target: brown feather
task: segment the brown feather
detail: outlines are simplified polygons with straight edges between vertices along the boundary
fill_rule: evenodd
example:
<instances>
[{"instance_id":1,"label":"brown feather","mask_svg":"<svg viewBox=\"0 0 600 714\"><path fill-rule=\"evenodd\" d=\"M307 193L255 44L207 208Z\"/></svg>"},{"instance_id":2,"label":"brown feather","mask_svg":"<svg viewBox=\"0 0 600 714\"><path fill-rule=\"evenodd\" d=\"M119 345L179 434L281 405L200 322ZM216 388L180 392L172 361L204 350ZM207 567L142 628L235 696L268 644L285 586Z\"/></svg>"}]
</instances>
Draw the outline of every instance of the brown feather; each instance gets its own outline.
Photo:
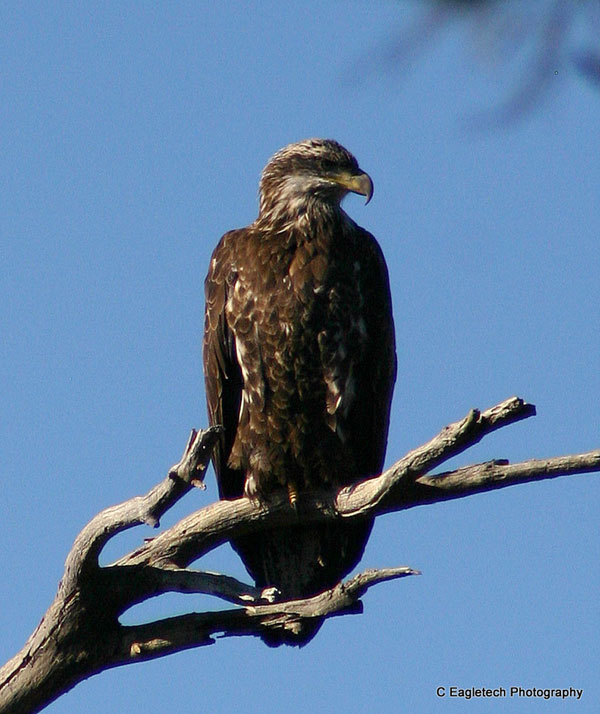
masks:
<instances>
[{"instance_id":1,"label":"brown feather","mask_svg":"<svg viewBox=\"0 0 600 714\"><path fill-rule=\"evenodd\" d=\"M234 499L244 493L265 500L283 488L300 505L302 491L346 485L379 472L383 466L395 369L394 334L388 276L383 257L375 238L354 223L340 207L343 176L362 176L355 159L337 143L326 140L311 140L287 147L275 155L263 172L259 218L249 227L227 233L215 249L206 281L206 310L204 348L205 379L210 423L226 427L213 457L221 496ZM285 598L307 597L335 584L359 562L373 523L369 520L285 528L249 535L232 543L259 586L276 586ZM307 642L318 628L318 623L300 633L266 637L270 644Z\"/></svg>"}]
</instances>

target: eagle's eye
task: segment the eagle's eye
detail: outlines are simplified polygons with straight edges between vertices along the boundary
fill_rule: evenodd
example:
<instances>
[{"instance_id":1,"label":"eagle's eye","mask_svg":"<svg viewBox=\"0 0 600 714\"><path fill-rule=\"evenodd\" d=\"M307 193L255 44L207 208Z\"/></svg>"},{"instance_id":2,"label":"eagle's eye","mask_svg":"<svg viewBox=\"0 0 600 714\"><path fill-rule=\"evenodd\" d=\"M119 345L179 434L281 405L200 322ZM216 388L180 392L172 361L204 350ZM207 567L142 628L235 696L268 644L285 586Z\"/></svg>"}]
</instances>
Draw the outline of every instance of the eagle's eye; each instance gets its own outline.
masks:
<instances>
[{"instance_id":1,"label":"eagle's eye","mask_svg":"<svg viewBox=\"0 0 600 714\"><path fill-rule=\"evenodd\" d=\"M328 159L324 159L321 164L322 171L323 170L327 172L332 172L335 170L336 166L335 162L332 160Z\"/></svg>"}]
</instances>

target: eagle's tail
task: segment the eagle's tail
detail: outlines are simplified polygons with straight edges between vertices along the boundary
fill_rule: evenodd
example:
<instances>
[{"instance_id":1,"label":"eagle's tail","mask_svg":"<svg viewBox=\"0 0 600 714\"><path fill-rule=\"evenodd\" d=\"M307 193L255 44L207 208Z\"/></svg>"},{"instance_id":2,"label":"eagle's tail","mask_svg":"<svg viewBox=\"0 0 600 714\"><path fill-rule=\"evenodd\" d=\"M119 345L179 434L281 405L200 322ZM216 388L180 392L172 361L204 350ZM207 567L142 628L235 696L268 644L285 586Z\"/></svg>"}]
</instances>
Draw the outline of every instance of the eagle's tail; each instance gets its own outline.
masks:
<instances>
[{"instance_id":1,"label":"eagle's tail","mask_svg":"<svg viewBox=\"0 0 600 714\"><path fill-rule=\"evenodd\" d=\"M293 629L279 629L271 628L267 630L261 635L261 639L270 647L278 647L285 644L291 646L303 647L311 641L317 633L323 622L323 618L315 618L309 621L305 620L294 624Z\"/></svg>"},{"instance_id":2,"label":"eagle's tail","mask_svg":"<svg viewBox=\"0 0 600 714\"><path fill-rule=\"evenodd\" d=\"M353 569L361 558L373 524L371 518L359 521L290 526L243 537L235 540L233 544L256 583L260 588L275 587L278 592L278 599L286 600L303 599L313 596L333 587ZM280 628L272 627L261 636L268 646L290 645L303 646L315 636L322 624L324 618L316 617L286 624Z\"/></svg>"}]
</instances>

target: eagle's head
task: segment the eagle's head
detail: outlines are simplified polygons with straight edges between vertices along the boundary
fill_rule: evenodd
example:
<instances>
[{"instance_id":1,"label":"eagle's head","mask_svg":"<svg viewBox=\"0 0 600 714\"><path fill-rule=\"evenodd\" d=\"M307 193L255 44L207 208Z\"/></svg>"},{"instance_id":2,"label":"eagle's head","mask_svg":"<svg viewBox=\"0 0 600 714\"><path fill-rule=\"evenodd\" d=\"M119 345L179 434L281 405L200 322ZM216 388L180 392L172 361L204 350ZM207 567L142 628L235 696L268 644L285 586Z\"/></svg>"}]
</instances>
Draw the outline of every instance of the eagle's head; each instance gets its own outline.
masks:
<instances>
[{"instance_id":1,"label":"eagle's head","mask_svg":"<svg viewBox=\"0 0 600 714\"><path fill-rule=\"evenodd\" d=\"M263 171L260 183L260 217L281 217L293 220L312 209L321 210L325 208L339 210L340 202L349 191L366 196L367 203L373 194L373 184L370 177L360 169L357 161L354 156L336 141L328 139L309 139L283 147L270 160Z\"/></svg>"}]
</instances>

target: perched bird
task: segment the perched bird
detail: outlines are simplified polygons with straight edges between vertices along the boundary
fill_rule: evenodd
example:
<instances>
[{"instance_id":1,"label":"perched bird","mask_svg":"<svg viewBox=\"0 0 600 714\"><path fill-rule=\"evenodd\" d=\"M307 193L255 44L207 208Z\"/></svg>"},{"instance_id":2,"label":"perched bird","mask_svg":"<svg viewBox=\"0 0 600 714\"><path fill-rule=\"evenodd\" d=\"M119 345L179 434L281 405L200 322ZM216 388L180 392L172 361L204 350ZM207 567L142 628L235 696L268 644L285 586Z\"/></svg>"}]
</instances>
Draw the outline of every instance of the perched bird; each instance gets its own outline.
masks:
<instances>
[{"instance_id":1,"label":"perched bird","mask_svg":"<svg viewBox=\"0 0 600 714\"><path fill-rule=\"evenodd\" d=\"M259 216L250 226L225 233L214 251L205 285L204 371L210 424L225 427L213 457L221 498L234 499L245 494L266 503L273 494L286 491L293 506L308 491L347 485L381 472L387 439L390 405L396 370L394 331L388 273L376 238L353 222L339 205L348 192L363 194L369 202L373 192L373 182L347 150L334 140L311 139L285 146L272 157L261 174ZM276 587L286 600L311 596L338 583L360 560L374 521L367 519L314 524L297 524L239 537L232 543L258 587ZM305 644L321 625L317 622L290 633L264 635L268 644Z\"/></svg>"}]
</instances>

